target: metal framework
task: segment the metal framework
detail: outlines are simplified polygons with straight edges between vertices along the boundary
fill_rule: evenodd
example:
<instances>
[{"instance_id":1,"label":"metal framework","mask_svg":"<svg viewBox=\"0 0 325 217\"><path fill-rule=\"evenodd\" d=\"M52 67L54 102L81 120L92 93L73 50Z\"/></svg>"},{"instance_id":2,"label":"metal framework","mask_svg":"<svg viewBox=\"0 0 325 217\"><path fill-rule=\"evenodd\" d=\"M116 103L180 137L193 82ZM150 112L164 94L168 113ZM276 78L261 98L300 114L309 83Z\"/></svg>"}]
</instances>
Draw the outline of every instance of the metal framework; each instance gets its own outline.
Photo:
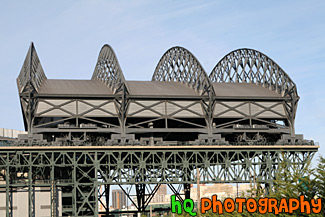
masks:
<instances>
[{"instance_id":1,"label":"metal framework","mask_svg":"<svg viewBox=\"0 0 325 217\"><path fill-rule=\"evenodd\" d=\"M237 50L225 56L215 67L209 77L197 59L187 50L181 47L174 47L168 50L159 61L151 81L138 82L125 80L114 51L109 45L104 45L100 52L92 79L88 81L62 80L56 80L46 79L43 70L33 70L34 75L30 80L32 89L28 92L22 92L24 88L20 83L22 72L18 78L18 84L24 116L30 140L34 138L54 142L78 141L111 144L119 141L146 144L167 144L181 142L187 142L194 144L206 141L210 143L257 142L286 142L302 140L295 135L294 122L298 99L296 86L285 72L269 58L257 51L246 49ZM35 50L32 44L22 70L25 71L25 65L31 65L29 56L33 56L31 51ZM33 88L33 77L43 78L37 83L39 87Z\"/></svg>"},{"instance_id":2,"label":"metal framework","mask_svg":"<svg viewBox=\"0 0 325 217\"><path fill-rule=\"evenodd\" d=\"M46 78L46 77L37 54L33 43L32 42L28 51L27 55L20 73L18 77L18 82L20 87L21 93L28 90L34 89L37 91L42 83Z\"/></svg>"},{"instance_id":3,"label":"metal framework","mask_svg":"<svg viewBox=\"0 0 325 217\"><path fill-rule=\"evenodd\" d=\"M213 108L214 104L212 98L215 94L214 89L204 69L200 63L194 55L186 49L182 47L173 47L168 50L162 57L159 62L152 77L152 81L170 81L183 83L191 87L195 90L202 96L207 95L207 97L202 98L200 103L201 107L204 111L205 118L208 138L212 139Z\"/></svg>"},{"instance_id":4,"label":"metal framework","mask_svg":"<svg viewBox=\"0 0 325 217\"><path fill-rule=\"evenodd\" d=\"M236 50L229 53L219 61L212 71L209 77L212 82L231 83L253 83L257 85L262 85L262 86L278 93L284 97L288 96L290 99L284 101L284 106L291 129L291 133L293 137L295 131L294 126L295 116L299 98L296 85L280 66L270 58L261 52L251 49L244 48Z\"/></svg>"},{"instance_id":5,"label":"metal framework","mask_svg":"<svg viewBox=\"0 0 325 217\"><path fill-rule=\"evenodd\" d=\"M168 50L162 57L159 62L152 77L152 81L172 81L184 83L191 87L202 95L209 91L213 88L207 75L205 71L202 66L194 55L186 49L182 47L173 47Z\"/></svg>"},{"instance_id":6,"label":"metal framework","mask_svg":"<svg viewBox=\"0 0 325 217\"><path fill-rule=\"evenodd\" d=\"M254 147L246 146L234 148L230 146L210 147L205 146L195 147L191 146L179 147L154 147L150 148L136 147L127 147L123 148L105 147L96 148L92 146L84 147L49 147L1 148L0 153L0 190L6 193L6 216L12 216L14 211L12 209L12 192L18 188L27 189L29 197L29 216L35 216L35 197L33 189L37 187L49 187L53 193L58 188L63 190L62 197L70 198L69 203L64 203L63 214L67 216L98 216L98 203L105 204L106 211L102 214L108 214L109 210L105 199L108 195L106 190L101 193L101 189L108 189L112 185L134 185L138 198L135 204L139 211L143 212L150 201L150 197L145 197L145 195L153 196L160 184L195 184L197 180L196 168L200 168L200 183L249 183L253 180L271 186L280 163L286 161L289 169L302 170L311 159L317 149L313 146ZM157 185L154 189L145 189L151 184ZM55 200L52 201L51 207L55 207ZM132 195L128 192L122 187L127 195ZM175 193L180 193L171 186Z\"/></svg>"},{"instance_id":7,"label":"metal framework","mask_svg":"<svg viewBox=\"0 0 325 217\"><path fill-rule=\"evenodd\" d=\"M93 73L92 80L98 80L103 82L104 83L113 90L114 93L117 93L121 91L125 88L127 92L127 88L125 83L125 79L121 68L118 62L116 55L113 50L110 46L106 44L102 48L99 55L95 69Z\"/></svg>"},{"instance_id":8,"label":"metal framework","mask_svg":"<svg viewBox=\"0 0 325 217\"><path fill-rule=\"evenodd\" d=\"M17 83L20 95L20 100L22 108L23 115L25 127L29 133L29 137L33 136L32 135L33 118L35 114L35 108L37 104L37 100L35 97L35 95L39 89L44 80L47 79L44 72L37 54L33 43L31 43L28 52L21 70L19 75L17 79Z\"/></svg>"},{"instance_id":9,"label":"metal framework","mask_svg":"<svg viewBox=\"0 0 325 217\"><path fill-rule=\"evenodd\" d=\"M270 190L279 165L283 160L289 165L287 169L297 169L301 172L319 148L313 141L306 141L302 135L296 135L294 129L294 121L299 98L296 86L285 72L267 56L257 51L249 49L239 49L228 54L220 61L208 76L198 60L187 50L181 47L174 47L168 50L159 61L151 81L129 81L125 79L115 53L108 44L102 48L91 80L63 80L47 79L40 64L33 44L32 43L17 81L25 125L28 135L20 135L17 141L7 141L0 149L0 191L6 195L6 217L12 217L14 212L13 203L14 192L20 189L27 190L29 198L28 217L35 217L35 187L48 187L51 197L51 217L57 216L58 190L62 192L63 216L98 216L98 214L109 214L109 194L111 185L119 185L131 200L139 212L143 212L160 185L166 183L181 201L180 189L176 189L172 184L179 184L184 189L185 199L190 197L190 184L194 184L198 181L196 172L199 167L201 183L249 183L253 179L265 185ZM123 185L133 185L138 200L131 199L131 189L125 189ZM105 212L99 213L98 209L99 203L105 208Z\"/></svg>"}]
</instances>

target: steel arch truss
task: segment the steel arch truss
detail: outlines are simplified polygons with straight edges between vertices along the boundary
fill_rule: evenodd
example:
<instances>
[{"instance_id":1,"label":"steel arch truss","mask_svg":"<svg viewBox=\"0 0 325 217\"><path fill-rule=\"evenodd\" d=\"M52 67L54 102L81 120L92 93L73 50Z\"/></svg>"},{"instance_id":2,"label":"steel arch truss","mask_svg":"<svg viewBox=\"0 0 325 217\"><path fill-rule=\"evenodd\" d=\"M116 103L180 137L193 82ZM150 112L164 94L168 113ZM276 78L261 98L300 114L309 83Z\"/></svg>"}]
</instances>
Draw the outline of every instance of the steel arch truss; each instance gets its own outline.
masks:
<instances>
[{"instance_id":1,"label":"steel arch truss","mask_svg":"<svg viewBox=\"0 0 325 217\"><path fill-rule=\"evenodd\" d=\"M308 147L286 148L265 147L261 149L252 147L246 148L217 147L197 148L183 147L185 148L155 149L132 148L126 149L96 149L92 147L80 148L72 147L68 149L14 149L10 150L6 149L0 150L0 191L6 193L6 217L13 215L12 205L13 201L11 192L16 188L22 188L27 190L29 198L29 217L35 216L34 210L35 194L33 188L38 187L50 187L51 196L59 187L62 191L62 197L70 197L71 204L64 204L63 213L72 216L97 216L99 200L106 196L100 192L102 186L108 187L112 185L137 185L142 188L151 184L195 184L197 180L196 168L200 168L200 183L249 183L253 180L271 186L281 162L286 162L287 169L303 171L305 165L311 160L317 149ZM140 212L146 204L146 200L141 200L143 204L138 204ZM56 202L54 198L51 205L53 211ZM146 191L141 191L144 195Z\"/></svg>"},{"instance_id":2,"label":"steel arch truss","mask_svg":"<svg viewBox=\"0 0 325 217\"><path fill-rule=\"evenodd\" d=\"M124 76L121 68L118 62L116 55L113 50L110 46L106 44L102 48L99 55L95 69L92 76L92 80L98 80L103 82L104 83L113 90L113 93L117 93L121 91L123 91L124 87L128 92L126 85Z\"/></svg>"},{"instance_id":3,"label":"steel arch truss","mask_svg":"<svg viewBox=\"0 0 325 217\"><path fill-rule=\"evenodd\" d=\"M209 77L211 82L252 83L260 84L284 96L288 95L291 96L298 97L296 86L294 82L290 78L278 64L277 64L270 58L264 54L258 51L251 49L237 49L239 50L232 51L219 61L212 71Z\"/></svg>"},{"instance_id":4,"label":"steel arch truss","mask_svg":"<svg viewBox=\"0 0 325 217\"><path fill-rule=\"evenodd\" d=\"M206 93L211 91L213 88L210 83L209 79L205 71L199 62L193 54L184 48L180 47L173 47L166 52L162 57L159 62L156 68L153 76L151 81L172 81L184 83L190 86L202 95Z\"/></svg>"}]
</instances>

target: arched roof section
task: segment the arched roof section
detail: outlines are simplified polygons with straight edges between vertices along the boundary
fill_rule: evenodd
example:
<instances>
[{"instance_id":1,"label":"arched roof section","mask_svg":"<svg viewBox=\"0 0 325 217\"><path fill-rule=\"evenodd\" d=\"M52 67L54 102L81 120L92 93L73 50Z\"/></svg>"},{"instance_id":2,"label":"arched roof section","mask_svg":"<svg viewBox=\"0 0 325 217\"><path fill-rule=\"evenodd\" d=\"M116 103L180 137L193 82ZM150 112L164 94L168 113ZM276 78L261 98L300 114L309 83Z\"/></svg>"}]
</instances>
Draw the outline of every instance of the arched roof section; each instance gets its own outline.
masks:
<instances>
[{"instance_id":1,"label":"arched roof section","mask_svg":"<svg viewBox=\"0 0 325 217\"><path fill-rule=\"evenodd\" d=\"M284 96L298 97L297 89L295 84L284 70L276 63L270 58L264 54L258 51L251 49L244 48L233 51L229 53L220 60L214 68L209 76L211 82L238 83L251 83L260 84L267 88L276 92Z\"/></svg>"},{"instance_id":2,"label":"arched roof section","mask_svg":"<svg viewBox=\"0 0 325 217\"><path fill-rule=\"evenodd\" d=\"M173 47L166 51L158 63L152 78L152 81L169 81L180 82L188 85L198 92L202 95L208 92L214 93L213 88L205 71L199 62L193 54L186 49L182 47Z\"/></svg>"},{"instance_id":3,"label":"arched roof section","mask_svg":"<svg viewBox=\"0 0 325 217\"><path fill-rule=\"evenodd\" d=\"M33 42L32 42L29 48L28 52L21 70L19 75L17 79L18 80L19 90L21 94L27 88L33 88L38 92L39 89L43 81L47 78L44 72L35 48ZM29 82L32 86L33 87L29 87Z\"/></svg>"},{"instance_id":4,"label":"arched roof section","mask_svg":"<svg viewBox=\"0 0 325 217\"><path fill-rule=\"evenodd\" d=\"M127 84L126 84L124 75L120 66L116 55L113 49L109 45L105 44L100 51L96 66L92 76L92 80L98 80L103 82L104 83L113 90L113 93L117 93L121 91L125 88L128 93L128 91Z\"/></svg>"}]
</instances>

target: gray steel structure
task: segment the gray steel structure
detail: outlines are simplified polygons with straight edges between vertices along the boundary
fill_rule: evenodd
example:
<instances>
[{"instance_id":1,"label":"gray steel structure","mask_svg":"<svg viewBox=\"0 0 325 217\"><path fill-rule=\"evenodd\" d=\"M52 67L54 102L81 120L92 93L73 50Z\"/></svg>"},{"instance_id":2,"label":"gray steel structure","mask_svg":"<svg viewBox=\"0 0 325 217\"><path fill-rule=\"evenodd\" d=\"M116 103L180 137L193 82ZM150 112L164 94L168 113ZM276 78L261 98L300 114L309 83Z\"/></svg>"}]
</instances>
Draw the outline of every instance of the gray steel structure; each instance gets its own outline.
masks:
<instances>
[{"instance_id":1,"label":"gray steel structure","mask_svg":"<svg viewBox=\"0 0 325 217\"><path fill-rule=\"evenodd\" d=\"M151 81L129 81L125 79L114 52L110 46L104 45L101 51L91 80L61 80L47 79L42 68L33 44L32 43L17 81L24 121L28 135L21 135L18 141L0 149L0 189L6 193L7 217L11 216L11 193L16 188L27 188L29 193L29 216L34 216L34 199L33 188L37 186L49 186L54 193L59 187L62 191L63 214L67 216L98 216L98 204L101 203L106 209L105 214L109 215L108 196L110 185L119 185L131 200L131 189L125 190L124 185L133 185L136 191L137 201L135 205L140 213L144 210L161 184L168 184L172 191L179 196L180 189L175 189L172 184L179 184L184 188L185 198L189 197L190 185L197 182L196 168L200 168L200 182L205 183L241 183L250 182L253 178L270 189L280 162L284 161L288 163L288 169L303 169L305 165L319 148L311 141L304 140L302 135L296 135L294 125L296 111L299 98L296 86L289 77L277 64L264 54L251 49L242 49L231 52L219 61L209 76L194 55L182 47L174 47L168 50L159 61ZM52 216L56 216L56 196L52 193ZM22 178L20 174L29 174Z\"/></svg>"},{"instance_id":2,"label":"gray steel structure","mask_svg":"<svg viewBox=\"0 0 325 217\"><path fill-rule=\"evenodd\" d=\"M30 135L24 139L38 141L43 140L55 144L71 142L88 143L107 145L115 143L120 144L149 144L153 145L177 143L194 144L209 142L209 144L243 142L253 143L260 142L269 143L299 141L303 138L295 135L294 121L299 98L296 86L289 77L277 64L264 54L251 49L242 49L231 52L219 61L209 76L195 57L187 50L181 47L174 47L168 50L159 61L151 81L126 81L114 52L110 46L105 45L100 52L96 66L91 80L67 80L47 79L45 75L34 47L32 43L17 81L26 129Z\"/></svg>"}]
</instances>

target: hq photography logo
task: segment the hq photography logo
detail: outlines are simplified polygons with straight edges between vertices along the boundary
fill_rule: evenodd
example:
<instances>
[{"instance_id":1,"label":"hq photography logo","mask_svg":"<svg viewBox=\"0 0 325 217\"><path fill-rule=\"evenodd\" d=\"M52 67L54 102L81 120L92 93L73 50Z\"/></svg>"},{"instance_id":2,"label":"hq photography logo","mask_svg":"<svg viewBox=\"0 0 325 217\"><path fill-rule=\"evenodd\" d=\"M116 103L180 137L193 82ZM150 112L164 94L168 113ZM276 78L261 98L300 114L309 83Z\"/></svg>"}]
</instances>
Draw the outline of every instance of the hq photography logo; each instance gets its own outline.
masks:
<instances>
[{"instance_id":1,"label":"hq photography logo","mask_svg":"<svg viewBox=\"0 0 325 217\"><path fill-rule=\"evenodd\" d=\"M306 201L303 195L298 198L288 198L290 199L283 198L279 201L275 198L261 198L257 200L253 198L235 198L235 200L231 198L227 198L223 201L217 199L217 195L213 195L212 199L206 198L201 198L200 209L201 213L204 214L211 209L213 213L219 214L235 212L242 213L245 208L249 213L258 213L262 214L271 213L277 214L282 213L288 213L292 214L295 210L300 210L301 213L309 214L313 213L317 214L320 213L322 206L320 198L316 199L312 199L311 201ZM171 195L171 205L172 213L181 214L185 212L195 217L198 213L194 211L195 205L194 201L191 199L185 199L183 204L177 200L175 195Z\"/></svg>"}]
</instances>

